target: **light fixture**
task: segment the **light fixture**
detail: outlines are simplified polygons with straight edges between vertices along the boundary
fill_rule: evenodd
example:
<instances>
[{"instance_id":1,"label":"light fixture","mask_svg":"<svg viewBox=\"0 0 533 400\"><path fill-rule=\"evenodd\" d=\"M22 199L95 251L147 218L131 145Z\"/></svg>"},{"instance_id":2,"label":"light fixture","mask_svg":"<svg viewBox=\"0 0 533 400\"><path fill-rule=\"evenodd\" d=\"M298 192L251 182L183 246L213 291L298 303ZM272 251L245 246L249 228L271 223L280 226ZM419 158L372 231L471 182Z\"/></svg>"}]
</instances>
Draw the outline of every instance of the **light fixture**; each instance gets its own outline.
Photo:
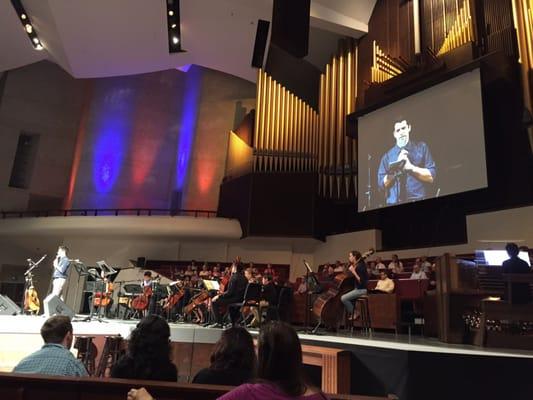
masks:
<instances>
[{"instance_id":1,"label":"light fixture","mask_svg":"<svg viewBox=\"0 0 533 400\"><path fill-rule=\"evenodd\" d=\"M180 7L179 0L166 0L167 12L167 27L168 39L169 53L177 53L182 52L182 44L180 28Z\"/></svg>"},{"instance_id":2,"label":"light fixture","mask_svg":"<svg viewBox=\"0 0 533 400\"><path fill-rule=\"evenodd\" d=\"M40 51L44 49L38 36L34 26L32 24L31 20L28 15L22 4L21 0L11 0L11 3L16 13L20 16L20 20L22 24L23 28L27 34L31 42L35 49Z\"/></svg>"}]
</instances>

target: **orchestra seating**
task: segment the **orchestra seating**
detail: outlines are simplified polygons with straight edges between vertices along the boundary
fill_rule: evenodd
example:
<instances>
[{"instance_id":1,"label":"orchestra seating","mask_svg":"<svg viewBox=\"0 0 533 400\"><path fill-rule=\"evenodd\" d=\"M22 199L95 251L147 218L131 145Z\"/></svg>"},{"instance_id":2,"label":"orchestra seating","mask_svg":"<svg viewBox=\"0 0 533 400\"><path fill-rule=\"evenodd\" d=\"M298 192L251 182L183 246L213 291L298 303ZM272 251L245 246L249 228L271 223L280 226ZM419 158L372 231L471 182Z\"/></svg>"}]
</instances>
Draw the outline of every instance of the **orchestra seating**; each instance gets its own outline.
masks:
<instances>
[{"instance_id":1,"label":"orchestra seating","mask_svg":"<svg viewBox=\"0 0 533 400\"><path fill-rule=\"evenodd\" d=\"M4 373L0 373L0 398L14 400L48 399L61 400L125 400L130 389L144 387L158 400L184 400L188 399L203 400L214 400L233 388L228 386L201 385L195 384L182 384L166 382L146 381L118 379L81 378ZM384 398L348 395L327 395L333 400L369 400L384 399Z\"/></svg>"}]
</instances>

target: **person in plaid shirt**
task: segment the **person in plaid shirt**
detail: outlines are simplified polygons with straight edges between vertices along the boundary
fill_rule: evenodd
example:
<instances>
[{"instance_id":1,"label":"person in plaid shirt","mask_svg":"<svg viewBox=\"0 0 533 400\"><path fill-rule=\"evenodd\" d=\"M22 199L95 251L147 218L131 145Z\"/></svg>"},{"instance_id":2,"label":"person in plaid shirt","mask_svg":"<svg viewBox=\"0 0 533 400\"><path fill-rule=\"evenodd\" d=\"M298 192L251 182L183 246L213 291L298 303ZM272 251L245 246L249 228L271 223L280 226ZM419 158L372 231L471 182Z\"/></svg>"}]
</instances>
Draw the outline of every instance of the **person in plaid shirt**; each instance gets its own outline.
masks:
<instances>
[{"instance_id":1,"label":"person in plaid shirt","mask_svg":"<svg viewBox=\"0 0 533 400\"><path fill-rule=\"evenodd\" d=\"M87 371L81 361L76 359L70 351L73 340L73 329L69 317L58 315L50 318L45 322L41 329L41 335L45 343L42 348L26 357L14 368L13 372L18 373L25 373L49 375L72 376L88 376Z\"/></svg>"}]
</instances>

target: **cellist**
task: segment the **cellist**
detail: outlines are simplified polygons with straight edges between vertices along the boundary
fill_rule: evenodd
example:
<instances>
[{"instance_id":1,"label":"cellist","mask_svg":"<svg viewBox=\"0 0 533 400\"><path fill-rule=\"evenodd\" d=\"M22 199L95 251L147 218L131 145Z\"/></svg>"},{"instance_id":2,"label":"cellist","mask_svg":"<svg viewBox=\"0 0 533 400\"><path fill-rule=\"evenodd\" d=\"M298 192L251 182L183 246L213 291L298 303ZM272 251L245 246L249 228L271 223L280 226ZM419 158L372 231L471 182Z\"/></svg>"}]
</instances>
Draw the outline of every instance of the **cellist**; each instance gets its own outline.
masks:
<instances>
[{"instance_id":1,"label":"cellist","mask_svg":"<svg viewBox=\"0 0 533 400\"><path fill-rule=\"evenodd\" d=\"M348 269L355 278L355 288L341 296L341 301L349 314L353 316L354 306L353 301L359 297L367 294L367 289L368 277L366 265L364 258L359 251L353 250L349 252L349 264ZM359 316L355 315L351 318L356 318Z\"/></svg>"}]
</instances>

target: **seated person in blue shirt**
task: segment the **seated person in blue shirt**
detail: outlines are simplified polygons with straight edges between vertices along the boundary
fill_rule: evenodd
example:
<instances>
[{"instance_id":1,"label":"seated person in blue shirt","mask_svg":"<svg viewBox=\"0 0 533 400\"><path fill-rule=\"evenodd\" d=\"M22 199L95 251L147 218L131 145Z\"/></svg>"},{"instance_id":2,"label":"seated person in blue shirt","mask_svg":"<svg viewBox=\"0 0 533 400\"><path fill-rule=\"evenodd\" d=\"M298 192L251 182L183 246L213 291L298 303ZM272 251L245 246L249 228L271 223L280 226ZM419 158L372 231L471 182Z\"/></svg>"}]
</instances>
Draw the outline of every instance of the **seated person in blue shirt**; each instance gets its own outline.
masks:
<instances>
[{"instance_id":1,"label":"seated person in blue shirt","mask_svg":"<svg viewBox=\"0 0 533 400\"><path fill-rule=\"evenodd\" d=\"M73 329L69 317L65 316L53 316L46 321L41 329L41 335L45 343L42 348L20 361L18 365L14 368L13 372L18 373L25 373L49 375L70 376L88 376L87 371L81 361L76 359L70 351L73 340Z\"/></svg>"},{"instance_id":2,"label":"seated person in blue shirt","mask_svg":"<svg viewBox=\"0 0 533 400\"><path fill-rule=\"evenodd\" d=\"M378 171L378 187L386 192L386 203L390 205L408 201L420 200L426 198L427 194L427 185L434 182L436 175L436 167L428 147L426 143L420 142L410 141L411 125L408 124L407 120L403 119L395 123L393 134L396 141L395 146L385 153L381 159ZM392 166L389 164L398 162L402 163Z\"/></svg>"}]
</instances>

